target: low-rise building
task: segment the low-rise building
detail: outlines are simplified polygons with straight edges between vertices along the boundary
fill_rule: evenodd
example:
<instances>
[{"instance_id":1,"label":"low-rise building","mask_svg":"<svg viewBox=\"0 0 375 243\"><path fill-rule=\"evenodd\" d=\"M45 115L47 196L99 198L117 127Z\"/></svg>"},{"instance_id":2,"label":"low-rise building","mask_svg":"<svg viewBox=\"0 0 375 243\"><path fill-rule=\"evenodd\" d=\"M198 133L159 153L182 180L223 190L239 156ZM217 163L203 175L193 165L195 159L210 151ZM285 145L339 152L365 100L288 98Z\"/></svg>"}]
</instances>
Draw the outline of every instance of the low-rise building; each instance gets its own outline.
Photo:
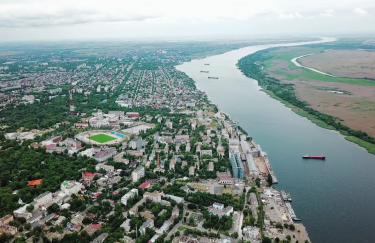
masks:
<instances>
[{"instance_id":1,"label":"low-rise building","mask_svg":"<svg viewBox=\"0 0 375 243\"><path fill-rule=\"evenodd\" d=\"M0 233L4 233L14 235L18 232L17 227L12 226L8 225L1 225L0 228Z\"/></svg>"},{"instance_id":2,"label":"low-rise building","mask_svg":"<svg viewBox=\"0 0 375 243\"><path fill-rule=\"evenodd\" d=\"M104 242L104 240L108 237L108 233L103 233L101 234L96 238L92 241L89 243L100 243Z\"/></svg>"},{"instance_id":3,"label":"low-rise building","mask_svg":"<svg viewBox=\"0 0 375 243\"><path fill-rule=\"evenodd\" d=\"M95 154L94 159L99 162L103 162L117 154L117 150L112 148L108 148L110 149L104 149Z\"/></svg>"},{"instance_id":4,"label":"low-rise building","mask_svg":"<svg viewBox=\"0 0 375 243\"><path fill-rule=\"evenodd\" d=\"M152 228L154 227L154 223L153 219L147 219L142 225L139 230L142 235L145 235L146 233L146 228Z\"/></svg>"},{"instance_id":5,"label":"low-rise building","mask_svg":"<svg viewBox=\"0 0 375 243\"><path fill-rule=\"evenodd\" d=\"M156 192L150 193L152 192L146 192L143 194L143 198L147 198L152 200L152 201L156 203L160 203L161 201L161 193Z\"/></svg>"},{"instance_id":6,"label":"low-rise building","mask_svg":"<svg viewBox=\"0 0 375 243\"><path fill-rule=\"evenodd\" d=\"M35 198L34 199L34 203L36 206L43 207L47 207L53 203L52 200L52 193L47 191L40 195Z\"/></svg>"},{"instance_id":7,"label":"low-rise building","mask_svg":"<svg viewBox=\"0 0 375 243\"><path fill-rule=\"evenodd\" d=\"M133 198L138 195L138 189L134 189L136 188L132 189L121 198L121 202L122 204L127 205L127 202L129 198Z\"/></svg>"},{"instance_id":8,"label":"low-rise building","mask_svg":"<svg viewBox=\"0 0 375 243\"><path fill-rule=\"evenodd\" d=\"M143 182L138 188L140 188L144 190L145 189L147 189L151 187L151 184L147 182Z\"/></svg>"},{"instance_id":9,"label":"low-rise building","mask_svg":"<svg viewBox=\"0 0 375 243\"><path fill-rule=\"evenodd\" d=\"M209 162L208 167L208 171L213 171L214 169L214 164L211 160L211 162Z\"/></svg>"},{"instance_id":10,"label":"low-rise building","mask_svg":"<svg viewBox=\"0 0 375 243\"><path fill-rule=\"evenodd\" d=\"M9 224L9 222L14 220L14 219L13 215L9 214L1 218L0 219L0 226L7 225Z\"/></svg>"},{"instance_id":11,"label":"low-rise building","mask_svg":"<svg viewBox=\"0 0 375 243\"><path fill-rule=\"evenodd\" d=\"M201 150L200 152L200 156L207 155L212 156L212 150Z\"/></svg>"},{"instance_id":12,"label":"low-rise building","mask_svg":"<svg viewBox=\"0 0 375 243\"><path fill-rule=\"evenodd\" d=\"M114 166L112 166L104 164L97 164L95 167L95 168L98 172L100 169L103 169L107 172L113 172L114 170Z\"/></svg>"}]
</instances>

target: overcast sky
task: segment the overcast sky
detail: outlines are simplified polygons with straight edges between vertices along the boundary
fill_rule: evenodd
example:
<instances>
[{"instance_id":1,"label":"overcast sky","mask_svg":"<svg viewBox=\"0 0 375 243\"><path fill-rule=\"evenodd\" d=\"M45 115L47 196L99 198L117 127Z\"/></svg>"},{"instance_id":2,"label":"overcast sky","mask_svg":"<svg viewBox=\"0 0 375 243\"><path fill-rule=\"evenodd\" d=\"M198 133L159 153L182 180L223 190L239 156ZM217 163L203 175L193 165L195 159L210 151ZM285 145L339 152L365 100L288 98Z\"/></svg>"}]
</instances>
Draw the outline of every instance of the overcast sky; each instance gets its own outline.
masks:
<instances>
[{"instance_id":1,"label":"overcast sky","mask_svg":"<svg viewBox=\"0 0 375 243\"><path fill-rule=\"evenodd\" d=\"M172 37L179 38L213 36L233 37L242 36L255 37L266 34L327 34L332 35L342 33L375 32L375 0L225 0L122 0L0 0L0 41L29 40L101 39L159 38Z\"/></svg>"}]
</instances>

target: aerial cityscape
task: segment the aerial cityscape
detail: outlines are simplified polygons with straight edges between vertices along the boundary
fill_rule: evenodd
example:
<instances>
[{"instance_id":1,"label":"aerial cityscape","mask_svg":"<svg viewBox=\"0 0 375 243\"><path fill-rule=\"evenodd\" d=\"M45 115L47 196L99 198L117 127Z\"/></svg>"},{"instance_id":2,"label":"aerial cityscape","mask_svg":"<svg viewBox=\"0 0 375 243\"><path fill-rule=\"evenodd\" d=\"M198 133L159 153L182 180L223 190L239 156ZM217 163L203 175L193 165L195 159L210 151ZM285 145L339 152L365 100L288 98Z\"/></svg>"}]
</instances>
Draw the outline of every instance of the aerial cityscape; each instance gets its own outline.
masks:
<instances>
[{"instance_id":1,"label":"aerial cityscape","mask_svg":"<svg viewBox=\"0 0 375 243\"><path fill-rule=\"evenodd\" d=\"M116 0L86 2L32 0L28 2L17 0L0 3L0 86L0 242L57 243L79 242L88 243L248 243L373 242L375 189L371 185L375 169L375 39L373 29L363 27L358 34L352 27L329 32L338 23L371 21L375 5L362 1L341 5L332 0L324 3L324 8L316 7L320 1L301 3L291 0L281 3L268 2L251 4L240 0L231 3L206 1L174 3L162 0L153 2L123 3ZM267 21L280 22L280 28L264 34L258 27L252 27L253 35L235 31L234 27L254 23L270 26ZM290 19L298 19L303 23L316 19L309 32L292 23ZM213 12L205 15L200 8L214 5ZM329 22L324 32L317 29L317 25ZM187 33L175 29L172 24L185 29ZM202 36L201 29L213 27Z\"/></svg>"}]
</instances>

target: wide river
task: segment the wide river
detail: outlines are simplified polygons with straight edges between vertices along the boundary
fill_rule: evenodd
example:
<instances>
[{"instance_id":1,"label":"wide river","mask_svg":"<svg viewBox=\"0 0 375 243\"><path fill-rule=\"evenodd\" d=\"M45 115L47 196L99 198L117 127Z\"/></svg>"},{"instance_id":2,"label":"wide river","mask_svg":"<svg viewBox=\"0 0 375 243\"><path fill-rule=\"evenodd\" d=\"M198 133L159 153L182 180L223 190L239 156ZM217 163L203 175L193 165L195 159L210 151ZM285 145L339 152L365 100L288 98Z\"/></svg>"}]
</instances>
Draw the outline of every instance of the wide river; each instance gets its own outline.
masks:
<instances>
[{"instance_id":1,"label":"wide river","mask_svg":"<svg viewBox=\"0 0 375 243\"><path fill-rule=\"evenodd\" d=\"M236 66L237 61L243 57L263 49L279 46L292 46L316 42L251 46L199 60L195 60L180 65L176 68L184 72L196 81L197 88L207 93L210 100L219 106L219 109L226 112L241 125L267 153L279 182L277 189L283 189L292 195L293 200L292 205L297 217L302 219L312 241L318 243L331 242L374 242L375 216L375 155L370 154L364 149L353 143L347 141L338 132L327 130L317 126L305 118L297 115L278 101L271 98L265 93L261 91L256 80L245 77ZM324 155L328 158L324 161L314 160L302 160L302 154ZM321 42L335 41L335 38L322 38ZM208 79L207 76L216 76L220 79ZM200 73L206 69L209 73Z\"/></svg>"}]
</instances>

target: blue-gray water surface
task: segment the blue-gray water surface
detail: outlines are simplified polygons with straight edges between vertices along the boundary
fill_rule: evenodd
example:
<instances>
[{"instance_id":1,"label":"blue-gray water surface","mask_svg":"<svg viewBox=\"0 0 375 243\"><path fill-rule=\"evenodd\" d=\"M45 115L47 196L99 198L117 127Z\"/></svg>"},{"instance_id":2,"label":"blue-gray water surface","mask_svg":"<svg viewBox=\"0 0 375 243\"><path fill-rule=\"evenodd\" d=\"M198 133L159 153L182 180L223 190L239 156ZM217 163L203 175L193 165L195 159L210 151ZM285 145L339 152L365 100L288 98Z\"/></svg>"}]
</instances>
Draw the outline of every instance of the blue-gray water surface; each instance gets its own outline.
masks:
<instances>
[{"instance_id":1,"label":"blue-gray water surface","mask_svg":"<svg viewBox=\"0 0 375 243\"><path fill-rule=\"evenodd\" d=\"M369 154L366 150L355 144L347 141L337 132L321 128L305 118L297 115L278 101L271 98L265 93L260 90L256 80L245 77L236 66L237 61L242 57L263 49L272 47L300 45L302 43L252 46L228 52L224 54L193 61L177 66L177 69L184 72L196 81L197 88L206 92L210 100L219 106L219 109L225 111L247 131L268 155L279 182L277 189L283 189L292 195L293 200L292 205L297 217L301 219L307 229L311 241L320 243L329 242L374 242L375 218L375 187L373 183L375 176L375 155ZM328 158L324 161L316 160L302 160L302 154L319 155L324 155ZM336 40L333 38L322 38L322 42ZM220 79L208 79L208 76L216 76ZM209 74L199 72L208 69ZM307 44L316 42L304 42Z\"/></svg>"}]
</instances>

